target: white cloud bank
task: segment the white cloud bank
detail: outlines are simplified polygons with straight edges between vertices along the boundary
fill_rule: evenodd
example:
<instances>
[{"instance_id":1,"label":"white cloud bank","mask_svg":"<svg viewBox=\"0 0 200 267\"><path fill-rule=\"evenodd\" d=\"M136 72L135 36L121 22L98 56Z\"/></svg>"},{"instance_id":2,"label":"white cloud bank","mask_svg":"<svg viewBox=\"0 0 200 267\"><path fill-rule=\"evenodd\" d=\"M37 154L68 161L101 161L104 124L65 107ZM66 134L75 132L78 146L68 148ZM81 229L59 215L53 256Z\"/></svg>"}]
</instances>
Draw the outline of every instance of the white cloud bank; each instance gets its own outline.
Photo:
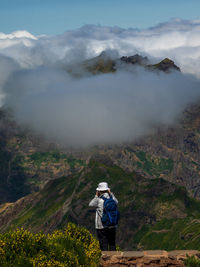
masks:
<instances>
[{"instance_id":1,"label":"white cloud bank","mask_svg":"<svg viewBox=\"0 0 200 267\"><path fill-rule=\"evenodd\" d=\"M24 31L19 31L8 35L0 34L0 76L1 100L5 105L13 108L17 122L28 124L35 130L44 134L53 139L70 146L78 146L131 141L144 134L151 132L154 127L161 123L172 124L183 110L186 105L200 98L200 35L200 21L188 21L175 19L146 30L128 29L123 29L116 27L105 27L88 25L74 31L69 31L57 36L34 36ZM115 49L121 55L133 55L137 53L148 56L155 62L166 57L172 58L184 73L158 74L138 69L134 72L122 70L114 74L108 74L76 79L67 74L63 67L70 63L78 65L80 61L97 55L104 50Z\"/></svg>"},{"instance_id":2,"label":"white cloud bank","mask_svg":"<svg viewBox=\"0 0 200 267\"><path fill-rule=\"evenodd\" d=\"M145 54L159 59L168 57L175 61L180 67L184 73L191 73L200 76L200 20L191 21L179 19L172 19L170 22L163 23L151 28L143 30L133 29L122 29L118 27L107 27L91 25L86 25L79 29L65 32L64 34L55 36L35 36L25 31L18 31L7 35L0 32L0 53L11 57L15 59L24 67L37 66L56 63L58 61L63 60L67 62L79 58L87 58L95 56L104 50L113 49L118 51L120 55L132 55L136 53Z\"/></svg>"}]
</instances>

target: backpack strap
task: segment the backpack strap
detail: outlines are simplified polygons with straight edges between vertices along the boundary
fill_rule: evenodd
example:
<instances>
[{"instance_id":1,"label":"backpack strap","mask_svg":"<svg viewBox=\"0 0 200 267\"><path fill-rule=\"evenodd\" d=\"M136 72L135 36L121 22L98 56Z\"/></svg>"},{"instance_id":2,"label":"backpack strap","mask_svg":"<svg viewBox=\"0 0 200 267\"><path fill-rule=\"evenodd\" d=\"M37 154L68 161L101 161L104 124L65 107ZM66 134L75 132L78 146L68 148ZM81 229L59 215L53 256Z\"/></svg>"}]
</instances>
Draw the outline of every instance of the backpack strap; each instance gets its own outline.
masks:
<instances>
[{"instance_id":1,"label":"backpack strap","mask_svg":"<svg viewBox=\"0 0 200 267\"><path fill-rule=\"evenodd\" d=\"M104 201L108 199L103 196L100 196L100 199L101 197Z\"/></svg>"},{"instance_id":2,"label":"backpack strap","mask_svg":"<svg viewBox=\"0 0 200 267\"><path fill-rule=\"evenodd\" d=\"M105 201L106 200L108 200L108 198L107 198L102 195L102 196L99 197L101 198ZM109 199L114 199L113 198L112 195L109 194Z\"/></svg>"}]
</instances>

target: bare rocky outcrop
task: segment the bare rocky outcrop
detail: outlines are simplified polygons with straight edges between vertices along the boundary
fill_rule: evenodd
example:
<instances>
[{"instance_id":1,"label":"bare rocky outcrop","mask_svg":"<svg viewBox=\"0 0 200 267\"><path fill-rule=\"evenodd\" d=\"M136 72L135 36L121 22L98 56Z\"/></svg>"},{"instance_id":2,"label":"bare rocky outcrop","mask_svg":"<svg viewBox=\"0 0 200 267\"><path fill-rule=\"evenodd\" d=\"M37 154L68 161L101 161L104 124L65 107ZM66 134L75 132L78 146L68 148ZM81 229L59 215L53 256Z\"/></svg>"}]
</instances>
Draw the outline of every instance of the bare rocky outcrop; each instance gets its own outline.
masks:
<instances>
[{"instance_id":1,"label":"bare rocky outcrop","mask_svg":"<svg viewBox=\"0 0 200 267\"><path fill-rule=\"evenodd\" d=\"M135 64L137 65L144 66L148 64L149 62L148 58L146 57L141 56L137 54L133 56L124 56L120 58L121 61L127 63L135 65Z\"/></svg>"}]
</instances>

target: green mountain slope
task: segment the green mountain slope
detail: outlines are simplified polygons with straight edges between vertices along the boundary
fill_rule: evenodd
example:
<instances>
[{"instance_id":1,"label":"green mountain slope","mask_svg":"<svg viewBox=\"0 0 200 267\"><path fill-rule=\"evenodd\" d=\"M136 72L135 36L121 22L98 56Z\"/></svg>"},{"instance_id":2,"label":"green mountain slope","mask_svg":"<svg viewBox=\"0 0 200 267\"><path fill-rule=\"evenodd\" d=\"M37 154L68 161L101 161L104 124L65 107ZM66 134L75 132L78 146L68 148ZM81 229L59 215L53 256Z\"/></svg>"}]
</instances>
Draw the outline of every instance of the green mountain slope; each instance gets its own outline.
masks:
<instances>
[{"instance_id":1,"label":"green mountain slope","mask_svg":"<svg viewBox=\"0 0 200 267\"><path fill-rule=\"evenodd\" d=\"M66 175L68 175L73 172L79 172L86 164L84 159L78 157L74 157L70 152L64 152L54 144L50 143L41 136L36 135L28 129L23 128L16 124L8 110L0 109L0 203L13 202L22 197L30 193L38 191L47 181Z\"/></svg>"},{"instance_id":2,"label":"green mountain slope","mask_svg":"<svg viewBox=\"0 0 200 267\"><path fill-rule=\"evenodd\" d=\"M200 242L196 241L199 231L196 232L197 227L200 226L200 203L188 197L186 190L162 179L157 179L149 180L144 178L136 173L127 173L122 169L112 163L112 161L104 157L91 159L88 166L84 168L80 174L75 174L71 176L59 178L48 182L44 188L39 192L33 195L25 197L14 204L1 206L0 221L0 230L4 231L9 228L13 229L22 226L33 231L43 230L45 232L51 232L57 228L63 228L67 222L71 221L86 227L94 233L94 217L95 213L89 210L88 203L94 196L96 187L99 182L106 180L115 194L119 201L119 207L121 214L121 218L118 230L118 242L123 249L133 249L143 247L146 249L153 248L173 249L188 248L200 249ZM184 238L187 238L187 243L183 242ZM163 239L164 234L168 237ZM153 239L157 241L152 244ZM192 236L187 234L192 232ZM175 238L170 240L170 236Z\"/></svg>"}]
</instances>

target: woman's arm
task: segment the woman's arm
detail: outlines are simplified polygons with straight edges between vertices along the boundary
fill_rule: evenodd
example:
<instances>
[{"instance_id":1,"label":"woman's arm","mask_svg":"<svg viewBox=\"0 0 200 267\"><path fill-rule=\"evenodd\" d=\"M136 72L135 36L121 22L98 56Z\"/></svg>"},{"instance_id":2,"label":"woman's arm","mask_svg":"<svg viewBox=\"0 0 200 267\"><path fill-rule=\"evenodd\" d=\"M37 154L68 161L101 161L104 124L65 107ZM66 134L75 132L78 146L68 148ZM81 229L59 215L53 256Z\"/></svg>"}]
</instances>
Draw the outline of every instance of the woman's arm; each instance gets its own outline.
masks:
<instances>
[{"instance_id":1,"label":"woman's arm","mask_svg":"<svg viewBox=\"0 0 200 267\"><path fill-rule=\"evenodd\" d=\"M93 207L97 208L99 203L99 197L98 199L99 194L97 190L95 197L90 201L89 206L89 207Z\"/></svg>"}]
</instances>

